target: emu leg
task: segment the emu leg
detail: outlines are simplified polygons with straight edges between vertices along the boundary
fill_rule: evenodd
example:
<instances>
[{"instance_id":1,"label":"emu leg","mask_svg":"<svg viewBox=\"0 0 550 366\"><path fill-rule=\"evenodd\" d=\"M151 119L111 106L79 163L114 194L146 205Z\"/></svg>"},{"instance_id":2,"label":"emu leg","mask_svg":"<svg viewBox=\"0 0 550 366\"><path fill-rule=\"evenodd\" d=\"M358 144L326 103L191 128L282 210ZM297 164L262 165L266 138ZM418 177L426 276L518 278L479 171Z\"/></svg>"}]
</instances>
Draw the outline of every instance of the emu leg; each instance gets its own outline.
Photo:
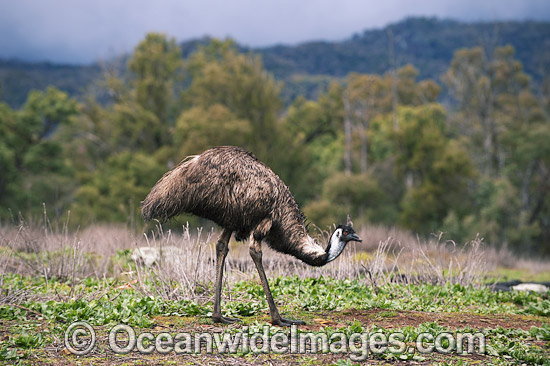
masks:
<instances>
[{"instance_id":1,"label":"emu leg","mask_svg":"<svg viewBox=\"0 0 550 366\"><path fill-rule=\"evenodd\" d=\"M216 245L216 276L215 291L214 306L212 316L213 321L228 324L236 321L240 319L227 318L222 316L221 309L221 294L223 278L223 272L225 259L229 250L228 245L229 240L231 236L232 232L224 229Z\"/></svg>"},{"instance_id":2,"label":"emu leg","mask_svg":"<svg viewBox=\"0 0 550 366\"><path fill-rule=\"evenodd\" d=\"M273 325L284 326L290 326L294 324L304 325L305 322L298 320L293 320L282 318L279 313L272 296L262 263L262 257L261 246L260 242L254 240L251 244L249 248L249 252L255 264L258 271L259 275L269 307Z\"/></svg>"}]
</instances>

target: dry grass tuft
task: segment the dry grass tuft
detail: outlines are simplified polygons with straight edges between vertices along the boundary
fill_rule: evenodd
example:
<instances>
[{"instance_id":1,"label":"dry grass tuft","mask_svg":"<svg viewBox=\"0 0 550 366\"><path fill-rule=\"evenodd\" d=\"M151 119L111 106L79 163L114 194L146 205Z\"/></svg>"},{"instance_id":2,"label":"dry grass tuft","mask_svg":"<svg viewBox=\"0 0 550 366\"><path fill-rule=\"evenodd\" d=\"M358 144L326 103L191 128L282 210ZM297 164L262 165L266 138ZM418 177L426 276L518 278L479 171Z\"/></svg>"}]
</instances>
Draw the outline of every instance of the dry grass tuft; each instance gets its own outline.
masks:
<instances>
[{"instance_id":1,"label":"dry grass tuft","mask_svg":"<svg viewBox=\"0 0 550 366\"><path fill-rule=\"evenodd\" d=\"M4 289L2 302L12 302L22 298L26 295L7 290L3 286L5 273L12 273L43 277L47 281L54 277L73 285L83 278L90 277L101 279L108 277L120 278L141 292L169 299L184 299L206 301L212 298L212 284L215 279L215 244L219 233L184 226L182 232L164 231L161 225L149 232L138 235L123 227L108 225L95 225L78 232L69 232L66 225L53 229L45 219L40 225L21 222L17 225L0 226L0 288ZM364 243L351 243L338 259L323 267L311 267L290 256L277 253L264 246L264 266L269 277L296 275L301 278L327 276L338 279L359 279L375 289L387 283L413 283L452 284L480 286L487 271L502 265L514 263L524 268L534 268L548 270L550 264L526 259L514 262L509 251L502 249L485 248L482 239L478 237L461 246L438 235L424 241L403 230L373 226L358 231ZM248 254L248 244L231 241L226 264L224 280L225 289L240 280L258 280L256 269ZM161 255L157 263L147 266L140 262L130 260L130 253L141 246L155 248ZM323 243L328 241L329 232L318 230L313 234Z\"/></svg>"}]
</instances>

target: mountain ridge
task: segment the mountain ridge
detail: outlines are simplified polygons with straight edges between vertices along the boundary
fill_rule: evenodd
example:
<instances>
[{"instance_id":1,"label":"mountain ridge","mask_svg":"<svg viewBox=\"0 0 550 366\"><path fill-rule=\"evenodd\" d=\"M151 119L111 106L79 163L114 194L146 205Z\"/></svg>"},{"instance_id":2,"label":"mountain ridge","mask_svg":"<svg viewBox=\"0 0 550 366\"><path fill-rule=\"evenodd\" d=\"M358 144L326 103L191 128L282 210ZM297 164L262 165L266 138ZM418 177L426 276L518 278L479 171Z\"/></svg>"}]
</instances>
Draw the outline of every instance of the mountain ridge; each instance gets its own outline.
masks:
<instances>
[{"instance_id":1,"label":"mountain ridge","mask_svg":"<svg viewBox=\"0 0 550 366\"><path fill-rule=\"evenodd\" d=\"M550 22L538 21L463 22L457 20L428 17L410 17L384 27L364 30L340 41L325 41L319 40L300 43L296 45L278 45L262 47L248 47L236 44L240 50L261 55L266 69L285 84L282 97L287 103L300 94L314 99L333 79L343 78L350 72L381 74L391 69L392 63L397 67L412 63L419 71L419 79L431 78L439 82L439 77L448 67L455 51L461 48L482 46L488 55L495 47L510 44L516 49L516 56L523 64L525 70L537 84L550 67ZM101 74L99 63L87 65L56 64L49 62L30 62L0 59L0 84L2 88L1 99L13 107L17 107L23 104L29 91L33 89L44 89L49 85L53 85L73 96L80 96ZM182 54L187 56L211 38L205 37L181 42ZM392 46L394 58L390 57Z\"/></svg>"}]
</instances>

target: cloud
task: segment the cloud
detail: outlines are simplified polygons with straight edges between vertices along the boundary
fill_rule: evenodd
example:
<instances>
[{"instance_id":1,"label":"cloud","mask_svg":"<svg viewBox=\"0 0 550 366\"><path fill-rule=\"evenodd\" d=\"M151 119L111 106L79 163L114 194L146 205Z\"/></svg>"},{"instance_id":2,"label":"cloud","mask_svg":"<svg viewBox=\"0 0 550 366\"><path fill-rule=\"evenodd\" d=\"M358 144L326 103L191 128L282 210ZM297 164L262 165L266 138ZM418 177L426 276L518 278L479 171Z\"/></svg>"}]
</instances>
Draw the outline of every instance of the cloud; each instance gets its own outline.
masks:
<instances>
[{"instance_id":1,"label":"cloud","mask_svg":"<svg viewBox=\"0 0 550 366\"><path fill-rule=\"evenodd\" d=\"M527 19L550 20L550 2L543 0L474 0L452 1L430 0L418 1L310 0L293 1L287 0L206 0L196 1L174 0L105 0L85 1L63 0L20 0L0 2L0 57L84 63L130 51L149 31L165 32L179 41L207 35L223 38L229 36L244 44L251 46L264 46L278 43L293 44L309 40L340 40L366 29L380 27L408 16L434 16L467 20L520 20Z\"/></svg>"}]
</instances>

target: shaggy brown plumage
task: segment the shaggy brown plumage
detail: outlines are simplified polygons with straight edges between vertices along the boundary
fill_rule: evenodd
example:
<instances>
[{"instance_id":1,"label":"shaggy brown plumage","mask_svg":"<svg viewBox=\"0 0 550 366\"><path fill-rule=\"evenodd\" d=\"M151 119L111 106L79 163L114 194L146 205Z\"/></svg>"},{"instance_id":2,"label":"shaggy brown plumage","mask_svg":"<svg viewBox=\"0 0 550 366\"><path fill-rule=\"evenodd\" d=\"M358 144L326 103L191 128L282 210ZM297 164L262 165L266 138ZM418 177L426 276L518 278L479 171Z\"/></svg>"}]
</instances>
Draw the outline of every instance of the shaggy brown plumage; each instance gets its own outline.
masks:
<instances>
[{"instance_id":1,"label":"shaggy brown plumage","mask_svg":"<svg viewBox=\"0 0 550 366\"><path fill-rule=\"evenodd\" d=\"M250 153L240 148L231 146L223 146L210 149L197 156L188 157L158 181L142 204L142 213L145 220L158 219L165 220L183 212L190 213L213 221L223 228L235 232L235 240L246 240L252 232L256 240L263 240L274 250L294 256L312 265L324 265L327 251L315 243L307 234L305 226L305 219L288 187L284 183L271 169Z\"/></svg>"}]
</instances>

